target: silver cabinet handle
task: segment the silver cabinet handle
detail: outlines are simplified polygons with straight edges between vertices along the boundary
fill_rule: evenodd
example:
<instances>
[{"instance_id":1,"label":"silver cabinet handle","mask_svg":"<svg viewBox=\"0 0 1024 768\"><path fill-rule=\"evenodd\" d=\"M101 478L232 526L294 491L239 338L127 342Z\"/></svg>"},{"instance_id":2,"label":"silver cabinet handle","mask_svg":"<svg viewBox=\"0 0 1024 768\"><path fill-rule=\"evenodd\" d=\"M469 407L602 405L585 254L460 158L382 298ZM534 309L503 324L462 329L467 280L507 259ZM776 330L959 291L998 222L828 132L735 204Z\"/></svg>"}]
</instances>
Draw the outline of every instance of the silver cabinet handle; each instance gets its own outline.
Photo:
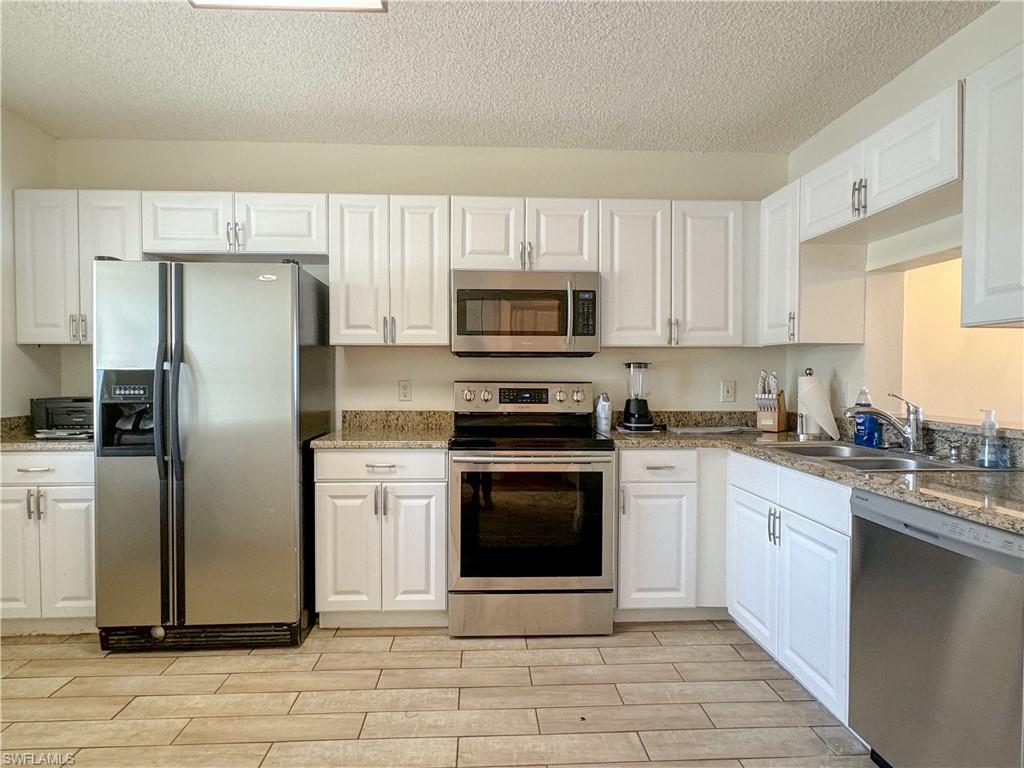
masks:
<instances>
[{"instance_id":1,"label":"silver cabinet handle","mask_svg":"<svg viewBox=\"0 0 1024 768\"><path fill-rule=\"evenodd\" d=\"M33 496L33 491L31 488L27 490L26 502L27 506L27 518L31 521L33 514L32 506Z\"/></svg>"},{"instance_id":2,"label":"silver cabinet handle","mask_svg":"<svg viewBox=\"0 0 1024 768\"><path fill-rule=\"evenodd\" d=\"M680 322L677 317L673 322L675 338L675 345L679 346L680 342L679 324Z\"/></svg>"},{"instance_id":3,"label":"silver cabinet handle","mask_svg":"<svg viewBox=\"0 0 1024 768\"><path fill-rule=\"evenodd\" d=\"M366 463L365 466L366 469L392 469L396 468L396 464L392 463Z\"/></svg>"},{"instance_id":4,"label":"silver cabinet handle","mask_svg":"<svg viewBox=\"0 0 1024 768\"><path fill-rule=\"evenodd\" d=\"M855 180L852 184L851 191L851 211L853 216L856 217L859 215L859 180Z\"/></svg>"},{"instance_id":5,"label":"silver cabinet handle","mask_svg":"<svg viewBox=\"0 0 1024 768\"><path fill-rule=\"evenodd\" d=\"M620 507L621 515L624 516L626 515L625 494L625 489L620 487Z\"/></svg>"},{"instance_id":6,"label":"silver cabinet handle","mask_svg":"<svg viewBox=\"0 0 1024 768\"><path fill-rule=\"evenodd\" d=\"M83 344L87 341L87 322L86 315L82 314L78 317L80 317L80 339Z\"/></svg>"},{"instance_id":7,"label":"silver cabinet handle","mask_svg":"<svg viewBox=\"0 0 1024 768\"><path fill-rule=\"evenodd\" d=\"M859 207L861 216L866 216L868 212L867 197L867 179L863 177L860 181L860 186Z\"/></svg>"},{"instance_id":8,"label":"silver cabinet handle","mask_svg":"<svg viewBox=\"0 0 1024 768\"><path fill-rule=\"evenodd\" d=\"M673 320L670 316L667 321L668 327L668 345L673 345Z\"/></svg>"},{"instance_id":9,"label":"silver cabinet handle","mask_svg":"<svg viewBox=\"0 0 1024 768\"><path fill-rule=\"evenodd\" d=\"M647 471L668 470L672 470L676 469L675 465L646 465L645 468Z\"/></svg>"},{"instance_id":10,"label":"silver cabinet handle","mask_svg":"<svg viewBox=\"0 0 1024 768\"><path fill-rule=\"evenodd\" d=\"M391 316L390 320L391 328L391 344L396 344L397 342L396 320L394 316Z\"/></svg>"},{"instance_id":11,"label":"silver cabinet handle","mask_svg":"<svg viewBox=\"0 0 1024 768\"><path fill-rule=\"evenodd\" d=\"M781 537L781 510L777 509L776 508L774 522L775 520L775 543L777 546L780 545Z\"/></svg>"},{"instance_id":12,"label":"silver cabinet handle","mask_svg":"<svg viewBox=\"0 0 1024 768\"><path fill-rule=\"evenodd\" d=\"M383 336L384 344L389 344L389 326L388 317L384 315L383 320Z\"/></svg>"},{"instance_id":13,"label":"silver cabinet handle","mask_svg":"<svg viewBox=\"0 0 1024 768\"><path fill-rule=\"evenodd\" d=\"M374 516L378 516L378 512L380 503L380 486L374 486L374 501L373 512Z\"/></svg>"},{"instance_id":14,"label":"silver cabinet handle","mask_svg":"<svg viewBox=\"0 0 1024 768\"><path fill-rule=\"evenodd\" d=\"M15 470L20 473L35 473L48 472L53 470L49 467L20 467Z\"/></svg>"},{"instance_id":15,"label":"silver cabinet handle","mask_svg":"<svg viewBox=\"0 0 1024 768\"><path fill-rule=\"evenodd\" d=\"M244 224L235 222L234 227L234 234L236 250L241 250L244 246L242 237L244 233Z\"/></svg>"},{"instance_id":16,"label":"silver cabinet handle","mask_svg":"<svg viewBox=\"0 0 1024 768\"><path fill-rule=\"evenodd\" d=\"M519 253L521 265L521 269L525 271L527 267L526 268L525 241L519 241Z\"/></svg>"},{"instance_id":17,"label":"silver cabinet handle","mask_svg":"<svg viewBox=\"0 0 1024 768\"><path fill-rule=\"evenodd\" d=\"M789 341L796 341L796 328L795 323L796 317L796 313L791 311L788 316L788 337Z\"/></svg>"},{"instance_id":18,"label":"silver cabinet handle","mask_svg":"<svg viewBox=\"0 0 1024 768\"><path fill-rule=\"evenodd\" d=\"M71 313L73 314L69 314L70 335L72 341L77 342L79 338L78 335L78 315Z\"/></svg>"},{"instance_id":19,"label":"silver cabinet handle","mask_svg":"<svg viewBox=\"0 0 1024 768\"><path fill-rule=\"evenodd\" d=\"M528 271L533 269L533 243L527 240L526 247L525 267Z\"/></svg>"},{"instance_id":20,"label":"silver cabinet handle","mask_svg":"<svg viewBox=\"0 0 1024 768\"><path fill-rule=\"evenodd\" d=\"M226 222L226 238L227 242L228 250L232 250L232 231L233 229L232 222Z\"/></svg>"},{"instance_id":21,"label":"silver cabinet handle","mask_svg":"<svg viewBox=\"0 0 1024 768\"><path fill-rule=\"evenodd\" d=\"M774 507L769 507L767 519L767 527L768 539L770 543L774 543L773 534L774 528L773 524L774 512L775 512Z\"/></svg>"},{"instance_id":22,"label":"silver cabinet handle","mask_svg":"<svg viewBox=\"0 0 1024 768\"><path fill-rule=\"evenodd\" d=\"M387 508L387 492L383 490L381 497L382 501L381 502L382 517L386 518L388 513Z\"/></svg>"},{"instance_id":23,"label":"silver cabinet handle","mask_svg":"<svg viewBox=\"0 0 1024 768\"><path fill-rule=\"evenodd\" d=\"M41 488L36 491L36 515L37 519L41 520L44 511L43 506L43 502L45 498L44 492Z\"/></svg>"}]
</instances>

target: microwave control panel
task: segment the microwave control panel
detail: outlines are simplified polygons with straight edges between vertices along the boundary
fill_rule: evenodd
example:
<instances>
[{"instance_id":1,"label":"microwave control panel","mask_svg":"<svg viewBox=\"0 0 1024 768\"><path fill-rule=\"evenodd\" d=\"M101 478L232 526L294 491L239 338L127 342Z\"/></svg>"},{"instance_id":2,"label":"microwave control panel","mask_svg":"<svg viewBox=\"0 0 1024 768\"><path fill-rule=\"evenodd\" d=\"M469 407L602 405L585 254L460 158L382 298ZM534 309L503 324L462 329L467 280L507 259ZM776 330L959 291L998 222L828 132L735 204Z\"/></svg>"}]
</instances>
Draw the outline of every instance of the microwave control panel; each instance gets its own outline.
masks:
<instances>
[{"instance_id":1,"label":"microwave control panel","mask_svg":"<svg viewBox=\"0 0 1024 768\"><path fill-rule=\"evenodd\" d=\"M597 296L596 292L591 290L575 290L573 294L573 336L597 336L597 310L596 306Z\"/></svg>"}]
</instances>

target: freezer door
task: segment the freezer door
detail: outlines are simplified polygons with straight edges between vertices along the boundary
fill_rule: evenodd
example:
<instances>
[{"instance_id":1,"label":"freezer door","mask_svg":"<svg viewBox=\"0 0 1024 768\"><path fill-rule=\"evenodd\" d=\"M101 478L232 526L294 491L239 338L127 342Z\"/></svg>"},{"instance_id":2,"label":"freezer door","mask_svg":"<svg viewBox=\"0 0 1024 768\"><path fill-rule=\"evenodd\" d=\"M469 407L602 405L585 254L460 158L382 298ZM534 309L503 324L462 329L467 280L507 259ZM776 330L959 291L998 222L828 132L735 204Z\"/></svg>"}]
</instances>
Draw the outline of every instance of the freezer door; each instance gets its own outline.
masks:
<instances>
[{"instance_id":1,"label":"freezer door","mask_svg":"<svg viewBox=\"0 0 1024 768\"><path fill-rule=\"evenodd\" d=\"M177 407L183 489L179 506L183 535L184 617L186 625L270 623L290 623L299 620L299 543L300 539L299 450L297 439L297 268L292 265L229 264L176 264L173 305L181 307L182 362Z\"/></svg>"},{"instance_id":2,"label":"freezer door","mask_svg":"<svg viewBox=\"0 0 1024 768\"><path fill-rule=\"evenodd\" d=\"M147 379L161 368L157 359L162 356L161 342L166 340L166 305L169 265L156 262L96 262L94 272L95 324L93 345L96 390L94 420L97 427L97 457L95 461L97 620L98 627L151 626L163 624L168 618L171 578L168 557L168 516L166 475L162 472L163 450L133 451L149 455L117 455L118 451L105 449L105 437L116 428L115 421L120 412L118 402L104 402L103 371L147 371ZM161 382L153 381L152 394L159 400ZM153 414L157 420L163 409L156 407Z\"/></svg>"}]
</instances>

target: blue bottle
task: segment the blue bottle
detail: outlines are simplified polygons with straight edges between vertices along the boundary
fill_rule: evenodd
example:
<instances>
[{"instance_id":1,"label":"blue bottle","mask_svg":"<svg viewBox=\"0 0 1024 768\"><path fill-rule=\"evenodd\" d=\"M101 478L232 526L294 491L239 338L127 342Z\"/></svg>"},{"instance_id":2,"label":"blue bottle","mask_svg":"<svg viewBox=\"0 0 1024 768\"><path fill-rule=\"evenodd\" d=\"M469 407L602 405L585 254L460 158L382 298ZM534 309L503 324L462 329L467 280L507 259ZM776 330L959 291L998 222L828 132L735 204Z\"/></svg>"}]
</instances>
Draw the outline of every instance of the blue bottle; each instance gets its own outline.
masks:
<instances>
[{"instance_id":1,"label":"blue bottle","mask_svg":"<svg viewBox=\"0 0 1024 768\"><path fill-rule=\"evenodd\" d=\"M876 448L880 445L880 424L874 415L861 413L854 416L855 428L855 443L860 446ZM868 407L872 405L868 387L863 387L860 392L857 399L856 406L861 407Z\"/></svg>"}]
</instances>

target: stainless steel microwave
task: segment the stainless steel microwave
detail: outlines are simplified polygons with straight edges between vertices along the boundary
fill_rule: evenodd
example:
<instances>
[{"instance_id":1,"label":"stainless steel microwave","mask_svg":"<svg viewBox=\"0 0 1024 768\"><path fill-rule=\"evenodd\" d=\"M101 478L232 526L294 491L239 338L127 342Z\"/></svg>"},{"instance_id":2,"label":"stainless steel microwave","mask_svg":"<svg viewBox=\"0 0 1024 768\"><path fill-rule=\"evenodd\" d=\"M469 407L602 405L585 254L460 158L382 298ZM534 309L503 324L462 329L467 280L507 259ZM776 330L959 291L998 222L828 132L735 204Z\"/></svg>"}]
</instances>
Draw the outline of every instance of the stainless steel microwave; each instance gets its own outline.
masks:
<instances>
[{"instance_id":1,"label":"stainless steel microwave","mask_svg":"<svg viewBox=\"0 0 1024 768\"><path fill-rule=\"evenodd\" d=\"M600 274L595 272L452 271L451 349L456 356L592 356L600 350L599 286Z\"/></svg>"}]
</instances>

